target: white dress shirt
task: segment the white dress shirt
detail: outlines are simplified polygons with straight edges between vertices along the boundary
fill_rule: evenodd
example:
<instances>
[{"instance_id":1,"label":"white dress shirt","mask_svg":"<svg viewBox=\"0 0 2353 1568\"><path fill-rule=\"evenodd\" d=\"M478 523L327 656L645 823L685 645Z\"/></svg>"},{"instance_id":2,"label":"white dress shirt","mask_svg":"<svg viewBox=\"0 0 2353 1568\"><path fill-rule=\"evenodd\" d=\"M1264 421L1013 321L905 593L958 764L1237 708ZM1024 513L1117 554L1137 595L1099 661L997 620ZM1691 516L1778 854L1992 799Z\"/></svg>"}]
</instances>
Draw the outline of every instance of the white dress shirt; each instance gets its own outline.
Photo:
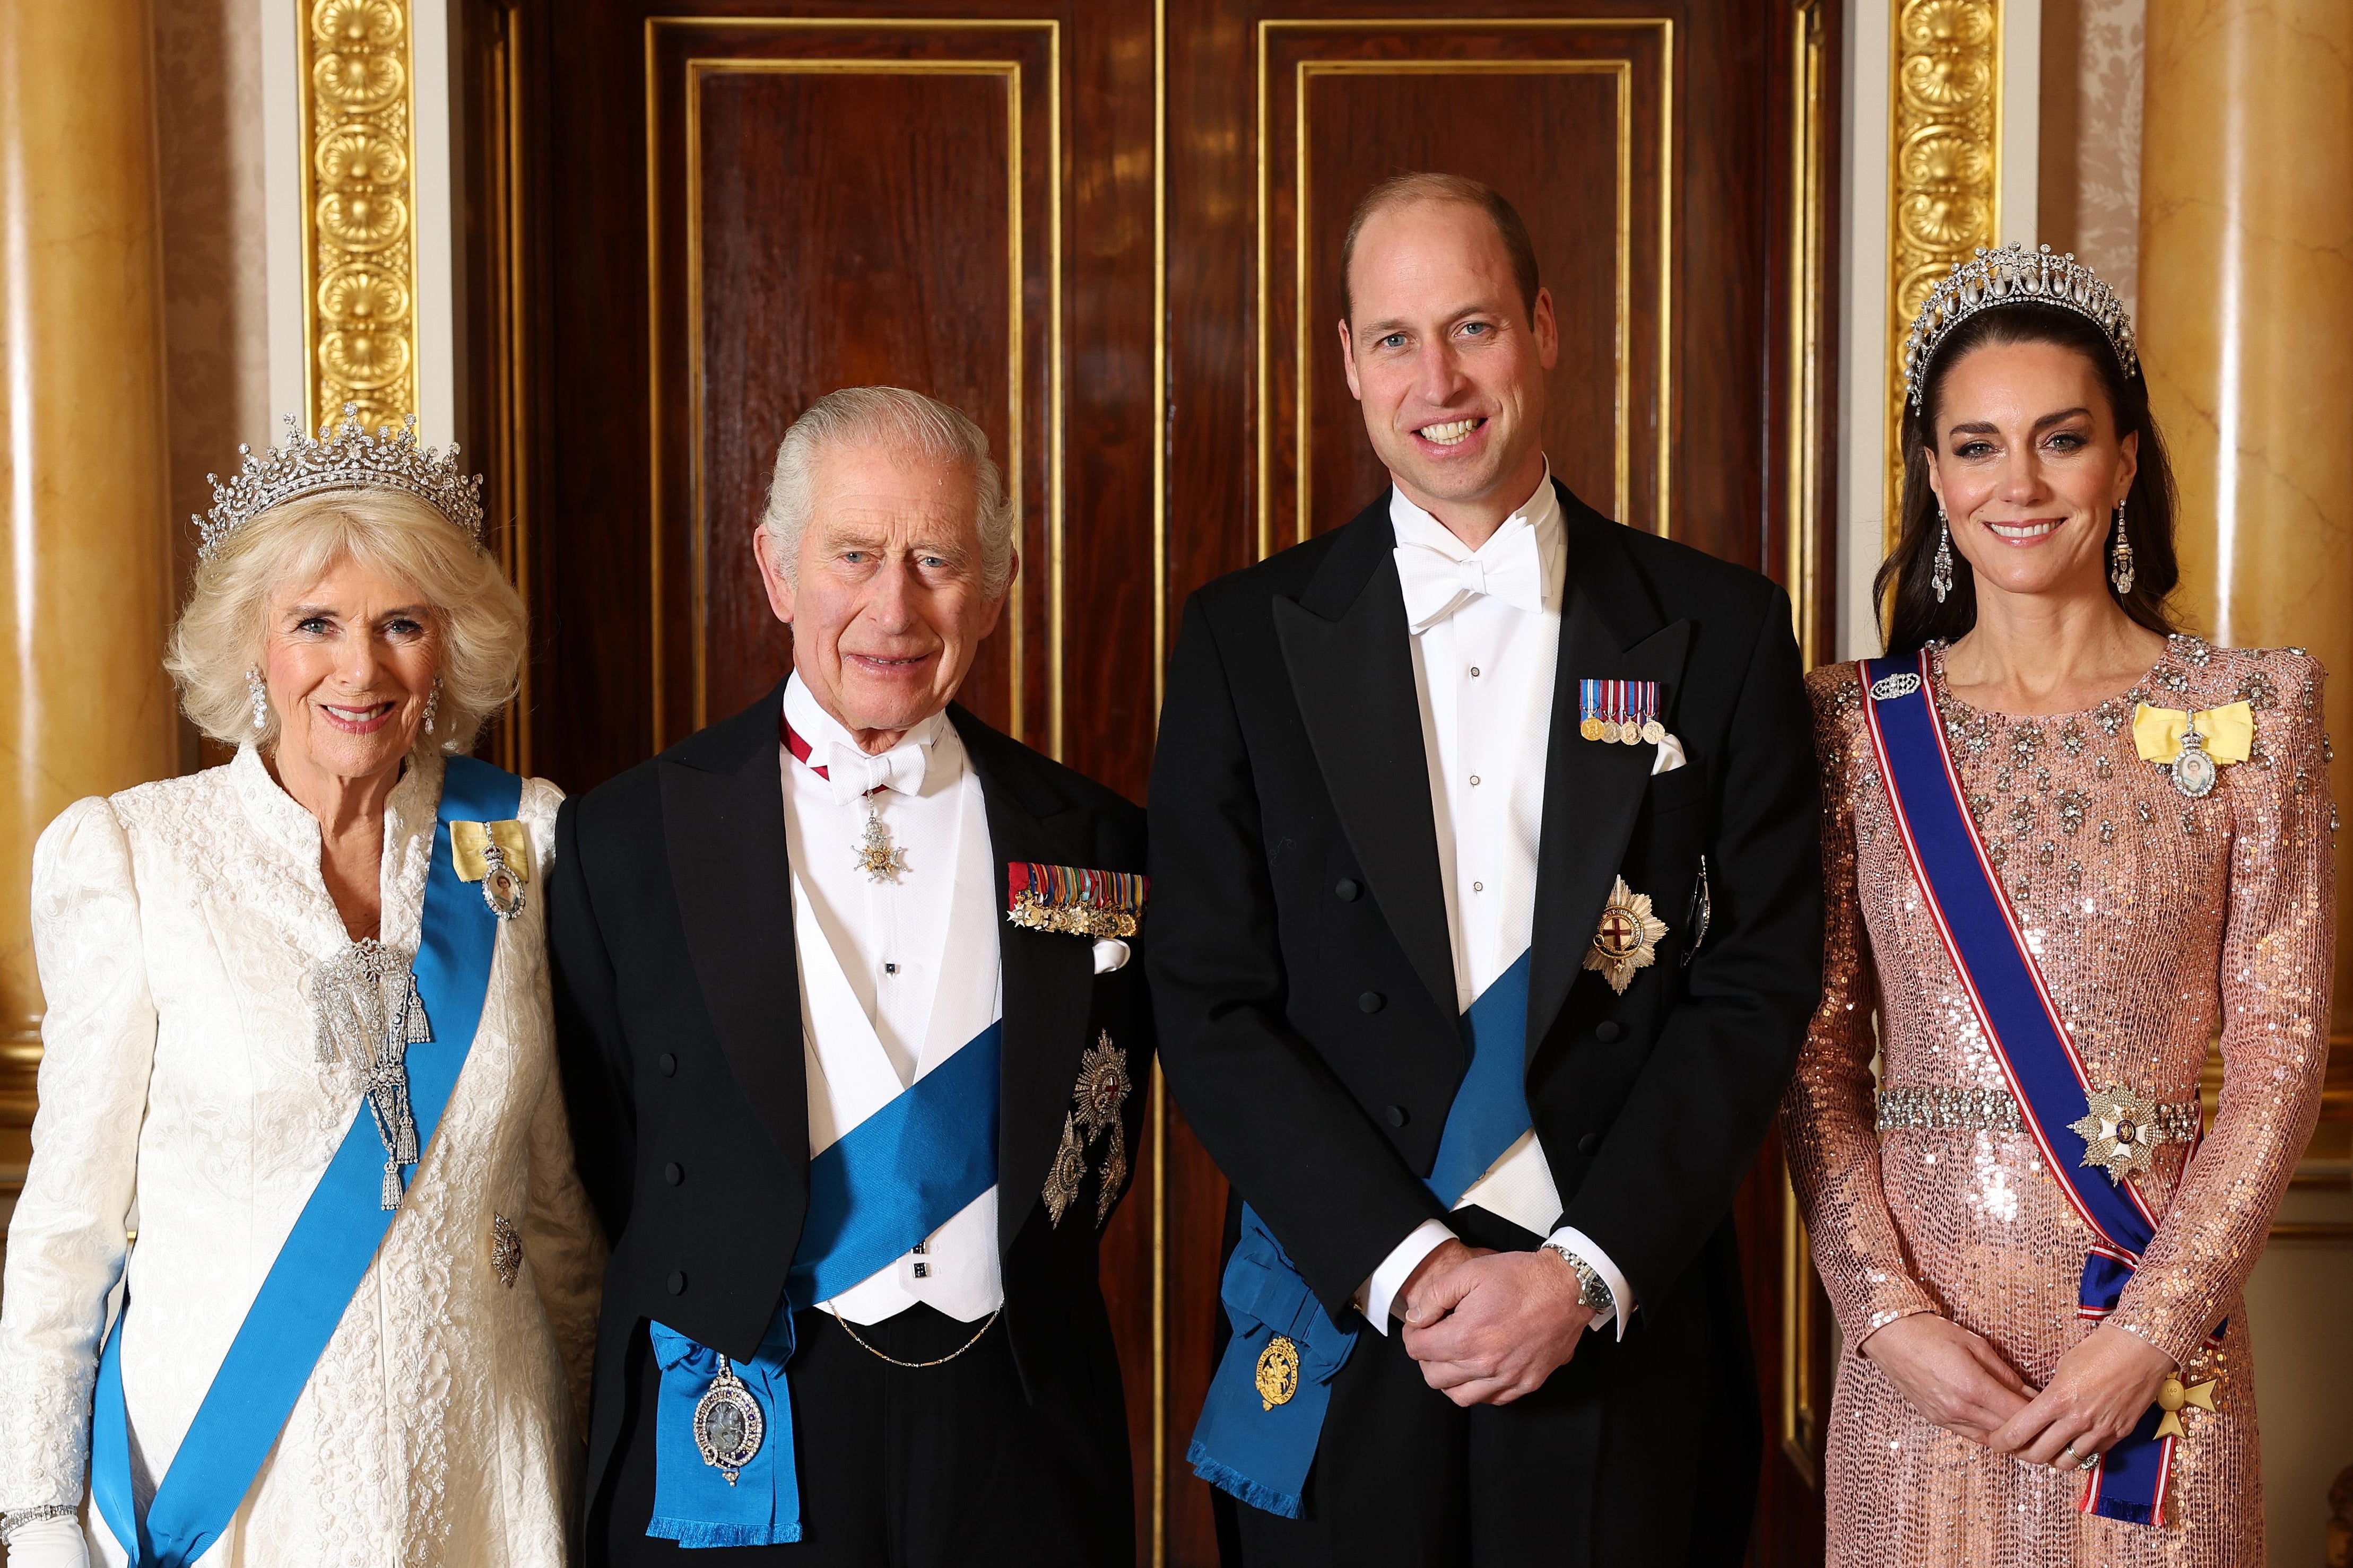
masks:
<instances>
[{"instance_id":1,"label":"white dress shirt","mask_svg":"<svg viewBox=\"0 0 2353 1568\"><path fill-rule=\"evenodd\" d=\"M1535 492L1476 552L1394 488L1390 510L1407 609L1460 1014L1531 946L1547 749L1565 587L1566 529L1548 470ZM1554 1227L1563 1204L1534 1130L1521 1135L1453 1205L1479 1206L1571 1250L1596 1269L1613 1292L1620 1337L1633 1304L1630 1289L1605 1252L1573 1226ZM1358 1301L1367 1320L1385 1335L1398 1292L1418 1265L1455 1233L1432 1218L1405 1237L1360 1289Z\"/></svg>"},{"instance_id":2,"label":"white dress shirt","mask_svg":"<svg viewBox=\"0 0 2353 1568\"><path fill-rule=\"evenodd\" d=\"M795 675L786 684L785 721L811 749L806 763L779 744L803 1015L810 1155L815 1156L984 1031L1001 1013L993 856L980 782L953 726L942 713L923 721L883 756L868 758ZM976 1321L1003 1303L994 1186L908 1253L824 1304L852 1323L874 1323L922 1301L959 1321ZM858 857L871 805L865 791L879 784L871 802L906 865L895 879L871 878Z\"/></svg>"}]
</instances>

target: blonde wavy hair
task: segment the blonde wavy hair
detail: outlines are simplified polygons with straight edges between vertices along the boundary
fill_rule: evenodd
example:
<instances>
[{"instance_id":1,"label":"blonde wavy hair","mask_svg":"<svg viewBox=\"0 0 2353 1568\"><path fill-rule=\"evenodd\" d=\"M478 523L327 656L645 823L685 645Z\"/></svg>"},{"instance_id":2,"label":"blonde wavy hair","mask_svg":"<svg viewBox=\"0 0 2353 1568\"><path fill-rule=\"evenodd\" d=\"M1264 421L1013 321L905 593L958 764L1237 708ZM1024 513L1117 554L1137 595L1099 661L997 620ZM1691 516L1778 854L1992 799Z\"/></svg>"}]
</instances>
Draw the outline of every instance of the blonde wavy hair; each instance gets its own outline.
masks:
<instances>
[{"instance_id":1,"label":"blonde wavy hair","mask_svg":"<svg viewBox=\"0 0 2353 1568\"><path fill-rule=\"evenodd\" d=\"M275 506L238 529L194 574L190 595L174 627L164 665L180 689L184 712L206 736L229 746L250 742L270 751L280 737L274 708L264 729L255 730L246 673L263 663L272 602L283 592L308 585L347 561L411 583L430 606L441 690L433 741L450 752L468 749L482 723L513 696L528 642L527 611L497 562L431 504L398 489L370 488L322 492Z\"/></svg>"}]
</instances>

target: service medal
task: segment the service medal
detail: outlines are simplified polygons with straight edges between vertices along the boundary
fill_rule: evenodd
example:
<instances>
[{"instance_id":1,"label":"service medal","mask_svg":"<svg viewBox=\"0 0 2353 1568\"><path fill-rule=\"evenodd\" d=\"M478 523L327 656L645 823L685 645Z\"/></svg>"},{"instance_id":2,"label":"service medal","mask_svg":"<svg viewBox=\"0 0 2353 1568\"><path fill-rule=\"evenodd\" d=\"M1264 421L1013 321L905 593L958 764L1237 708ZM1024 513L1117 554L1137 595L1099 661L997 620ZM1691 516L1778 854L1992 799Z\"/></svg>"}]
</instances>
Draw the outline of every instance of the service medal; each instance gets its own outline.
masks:
<instances>
[{"instance_id":1,"label":"service medal","mask_svg":"<svg viewBox=\"0 0 2353 1568\"><path fill-rule=\"evenodd\" d=\"M1658 744L1663 741L1667 732L1662 723L1655 718L1645 722L1641 727L1641 738L1645 743Z\"/></svg>"},{"instance_id":2,"label":"service medal","mask_svg":"<svg viewBox=\"0 0 2353 1568\"><path fill-rule=\"evenodd\" d=\"M1301 1362L1297 1343L1287 1336L1277 1334L1271 1337L1257 1361L1254 1384L1261 1398L1263 1410L1268 1411L1292 1401L1297 1391Z\"/></svg>"},{"instance_id":3,"label":"service medal","mask_svg":"<svg viewBox=\"0 0 2353 1568\"><path fill-rule=\"evenodd\" d=\"M1637 971L1651 965L1656 958L1656 944L1668 934L1668 924L1655 915L1650 896L1631 891L1621 876L1617 878L1583 963L1584 969L1599 971L1617 994L1624 994Z\"/></svg>"},{"instance_id":4,"label":"service medal","mask_svg":"<svg viewBox=\"0 0 2353 1568\"><path fill-rule=\"evenodd\" d=\"M757 1402L734 1373L727 1357L720 1355L718 1374L694 1407L691 1424L693 1439L706 1465L719 1469L731 1487L736 1484L740 1472L758 1454L764 1438L764 1419Z\"/></svg>"},{"instance_id":5,"label":"service medal","mask_svg":"<svg viewBox=\"0 0 2353 1568\"><path fill-rule=\"evenodd\" d=\"M1604 722L1597 717L1589 714L1582 719L1579 725L1579 735L1585 740L1590 742L1599 741L1603 738Z\"/></svg>"}]
</instances>

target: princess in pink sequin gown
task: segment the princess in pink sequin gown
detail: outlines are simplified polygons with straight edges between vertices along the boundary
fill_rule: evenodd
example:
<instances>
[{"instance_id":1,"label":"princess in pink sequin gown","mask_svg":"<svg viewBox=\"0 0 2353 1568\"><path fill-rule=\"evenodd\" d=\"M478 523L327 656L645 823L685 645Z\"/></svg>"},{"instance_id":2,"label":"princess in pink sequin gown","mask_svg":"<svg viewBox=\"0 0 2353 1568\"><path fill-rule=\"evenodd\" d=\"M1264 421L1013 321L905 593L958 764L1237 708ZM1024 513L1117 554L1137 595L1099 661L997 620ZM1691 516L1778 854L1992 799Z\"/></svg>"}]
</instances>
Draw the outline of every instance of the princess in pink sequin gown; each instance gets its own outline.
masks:
<instances>
[{"instance_id":1,"label":"princess in pink sequin gown","mask_svg":"<svg viewBox=\"0 0 2353 1568\"><path fill-rule=\"evenodd\" d=\"M1789 1168L1844 1342L1827 1438L1828 1562L1856 1566L2261 1564L2263 1515L2251 1356L2242 1291L2315 1121L2325 1067L2334 946L2333 832L2319 664L2295 649L2225 649L2163 629L2174 575L2168 486L2129 341L2085 312L2026 302L1981 311L1920 349L1926 407L1912 414L1905 538L1892 560L1891 653L1930 648L1929 692L1977 831L2093 1085L2123 1084L2158 1106L2167 1136L2136 1182L2158 1227L2113 1313L2098 1326L2077 1320L2078 1280L2091 1239L2025 1129L1906 857L1866 728L1857 665L1827 667L1810 677L1821 770L1827 934L1824 993L1782 1110ZM2084 1464L2126 1432L2169 1379L2212 1399L2186 1405L2160 1522L2138 1524L2081 1513ZM2198 797L2136 738L2135 714L2146 708L2202 714L2244 702L2253 740ZM2218 1038L2224 1073L2218 1106L2198 1139L2200 1074Z\"/></svg>"}]
</instances>

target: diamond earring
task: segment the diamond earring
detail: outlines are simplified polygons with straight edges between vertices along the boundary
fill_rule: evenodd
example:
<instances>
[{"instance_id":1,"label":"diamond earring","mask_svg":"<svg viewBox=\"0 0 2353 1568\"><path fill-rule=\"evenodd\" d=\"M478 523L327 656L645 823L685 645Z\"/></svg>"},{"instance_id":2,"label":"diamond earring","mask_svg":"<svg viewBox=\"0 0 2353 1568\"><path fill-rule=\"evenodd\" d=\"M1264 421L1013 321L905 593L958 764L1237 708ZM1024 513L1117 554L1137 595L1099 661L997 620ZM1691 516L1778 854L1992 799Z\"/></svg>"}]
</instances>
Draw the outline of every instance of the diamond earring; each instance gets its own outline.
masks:
<instances>
[{"instance_id":1,"label":"diamond earring","mask_svg":"<svg viewBox=\"0 0 2353 1568\"><path fill-rule=\"evenodd\" d=\"M265 681L259 668L245 672L251 709L253 728L258 731L266 729L269 711L269 699Z\"/></svg>"},{"instance_id":2,"label":"diamond earring","mask_svg":"<svg viewBox=\"0 0 2353 1568\"><path fill-rule=\"evenodd\" d=\"M2126 531L2126 502L2120 500L2115 510L2116 532L2110 553L2109 581L2119 598L2130 594L2135 579L2133 552Z\"/></svg>"},{"instance_id":3,"label":"diamond earring","mask_svg":"<svg viewBox=\"0 0 2353 1568\"><path fill-rule=\"evenodd\" d=\"M1932 574L1932 587L1936 600L1940 605L1947 599L1954 583L1954 567L1948 522L1940 504L1938 510L1940 529L1940 541L1934 559Z\"/></svg>"},{"instance_id":4,"label":"diamond earring","mask_svg":"<svg viewBox=\"0 0 2353 1568\"><path fill-rule=\"evenodd\" d=\"M428 735L434 733L436 726L440 683L438 675L428 695L423 712L423 731Z\"/></svg>"}]
</instances>

